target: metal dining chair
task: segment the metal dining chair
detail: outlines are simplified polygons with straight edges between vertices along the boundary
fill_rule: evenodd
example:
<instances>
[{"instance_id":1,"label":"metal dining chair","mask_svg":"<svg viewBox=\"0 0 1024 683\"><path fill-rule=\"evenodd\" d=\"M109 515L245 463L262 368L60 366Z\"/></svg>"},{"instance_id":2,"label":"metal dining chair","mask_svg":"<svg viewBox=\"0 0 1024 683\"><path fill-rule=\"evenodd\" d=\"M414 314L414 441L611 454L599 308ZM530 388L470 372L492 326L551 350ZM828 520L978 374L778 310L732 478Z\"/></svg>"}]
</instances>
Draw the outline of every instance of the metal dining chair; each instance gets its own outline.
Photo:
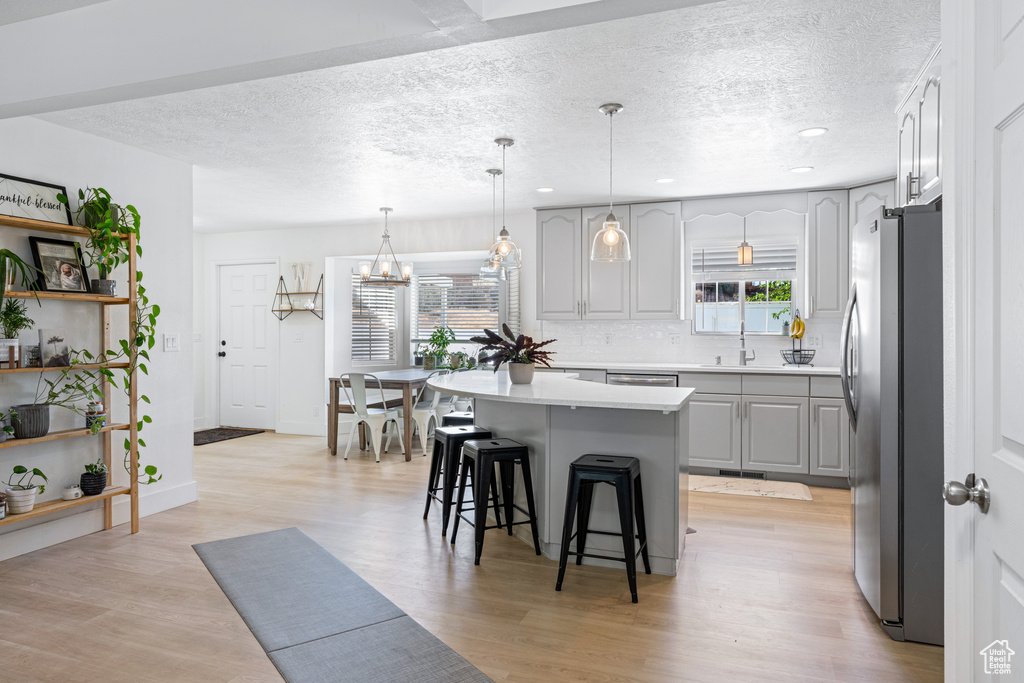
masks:
<instances>
[{"instance_id":1,"label":"metal dining chair","mask_svg":"<svg viewBox=\"0 0 1024 683\"><path fill-rule=\"evenodd\" d=\"M341 376L341 386L354 413L349 434L348 442L344 455L346 460L357 430L360 424L366 424L370 431L370 437L377 462L380 462L380 450L383 433L387 430L387 441L384 447L386 453L396 430L403 455L405 453L399 412L397 408L388 409L381 381L373 374L348 373ZM367 404L367 379L375 381L380 392L382 408L369 408Z\"/></svg>"},{"instance_id":2,"label":"metal dining chair","mask_svg":"<svg viewBox=\"0 0 1024 683\"><path fill-rule=\"evenodd\" d=\"M444 413L440 412L443 394L430 388L424 383L417 396L413 406L412 417L414 421L416 432L419 436L424 456L427 456L427 439L431 430L431 422L435 427L440 423L441 417ZM427 380L437 376L443 376L451 373L450 369L442 369L433 372L428 376ZM400 407L399 414L404 417L404 412Z\"/></svg>"}]
</instances>

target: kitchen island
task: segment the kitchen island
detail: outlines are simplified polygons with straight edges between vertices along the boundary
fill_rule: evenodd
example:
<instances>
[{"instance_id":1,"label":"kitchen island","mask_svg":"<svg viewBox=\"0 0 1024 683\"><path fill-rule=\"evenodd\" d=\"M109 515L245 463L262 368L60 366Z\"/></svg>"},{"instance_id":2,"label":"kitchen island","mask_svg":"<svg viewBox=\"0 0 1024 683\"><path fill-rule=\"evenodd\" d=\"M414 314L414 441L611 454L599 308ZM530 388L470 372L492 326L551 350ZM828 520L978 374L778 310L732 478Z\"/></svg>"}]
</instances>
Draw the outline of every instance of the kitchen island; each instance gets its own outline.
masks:
<instances>
[{"instance_id":1,"label":"kitchen island","mask_svg":"<svg viewBox=\"0 0 1024 683\"><path fill-rule=\"evenodd\" d=\"M689 402L694 390L686 388L601 385L577 380L572 374L537 374L530 385L511 385L507 372L473 371L435 377L427 385L443 393L475 399L475 423L490 430L496 437L512 438L529 446L542 554L555 561L559 557L569 466L579 456L590 453L634 456L640 460L650 560L654 574L675 575L683 546L687 522L686 479L689 443ZM603 485L595 490L590 528L618 532L618 517L613 488ZM621 540L611 536L588 536L588 551L622 557ZM516 531L524 542L532 544L527 526L517 526ZM585 558L583 562L621 568L621 563ZM517 491L517 499L525 507L521 491Z\"/></svg>"}]
</instances>

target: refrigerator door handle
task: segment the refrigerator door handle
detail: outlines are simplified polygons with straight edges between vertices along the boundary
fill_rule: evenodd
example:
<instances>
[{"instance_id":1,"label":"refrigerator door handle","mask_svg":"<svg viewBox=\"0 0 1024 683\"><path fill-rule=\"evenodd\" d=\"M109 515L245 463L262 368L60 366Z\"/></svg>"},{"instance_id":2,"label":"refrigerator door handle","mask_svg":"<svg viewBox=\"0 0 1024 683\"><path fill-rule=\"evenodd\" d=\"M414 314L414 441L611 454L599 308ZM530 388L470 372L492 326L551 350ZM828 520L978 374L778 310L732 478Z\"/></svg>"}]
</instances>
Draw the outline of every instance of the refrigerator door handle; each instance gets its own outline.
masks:
<instances>
[{"instance_id":1,"label":"refrigerator door handle","mask_svg":"<svg viewBox=\"0 0 1024 683\"><path fill-rule=\"evenodd\" d=\"M857 288L855 282L851 288L850 296L844 316L841 334L841 351L839 361L840 373L843 395L852 428L856 431L857 425L857 417L851 392L849 359L850 347L850 337L852 329L852 321L853 313L857 303Z\"/></svg>"}]
</instances>

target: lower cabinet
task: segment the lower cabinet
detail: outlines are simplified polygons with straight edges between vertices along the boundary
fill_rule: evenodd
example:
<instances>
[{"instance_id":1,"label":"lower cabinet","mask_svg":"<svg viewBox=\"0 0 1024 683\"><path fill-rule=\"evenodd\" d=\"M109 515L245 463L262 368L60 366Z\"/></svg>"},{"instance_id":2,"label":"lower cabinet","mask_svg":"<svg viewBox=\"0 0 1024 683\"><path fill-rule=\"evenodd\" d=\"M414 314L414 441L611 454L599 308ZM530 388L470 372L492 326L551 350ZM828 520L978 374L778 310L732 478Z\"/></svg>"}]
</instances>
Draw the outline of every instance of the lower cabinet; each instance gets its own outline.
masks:
<instances>
[{"instance_id":1,"label":"lower cabinet","mask_svg":"<svg viewBox=\"0 0 1024 683\"><path fill-rule=\"evenodd\" d=\"M809 440L808 427L808 398L792 397L744 396L742 400L742 451L741 464L743 469L777 472L808 473Z\"/></svg>"},{"instance_id":2,"label":"lower cabinet","mask_svg":"<svg viewBox=\"0 0 1024 683\"><path fill-rule=\"evenodd\" d=\"M741 397L737 395L694 394L690 403L690 439L689 462L691 466L706 467L722 469L740 469L741 445Z\"/></svg>"},{"instance_id":3,"label":"lower cabinet","mask_svg":"<svg viewBox=\"0 0 1024 683\"><path fill-rule=\"evenodd\" d=\"M813 475L838 476L848 477L850 455L849 420L844 401L839 399L831 399L811 398L810 403L811 424L810 429L810 456L809 473Z\"/></svg>"}]
</instances>

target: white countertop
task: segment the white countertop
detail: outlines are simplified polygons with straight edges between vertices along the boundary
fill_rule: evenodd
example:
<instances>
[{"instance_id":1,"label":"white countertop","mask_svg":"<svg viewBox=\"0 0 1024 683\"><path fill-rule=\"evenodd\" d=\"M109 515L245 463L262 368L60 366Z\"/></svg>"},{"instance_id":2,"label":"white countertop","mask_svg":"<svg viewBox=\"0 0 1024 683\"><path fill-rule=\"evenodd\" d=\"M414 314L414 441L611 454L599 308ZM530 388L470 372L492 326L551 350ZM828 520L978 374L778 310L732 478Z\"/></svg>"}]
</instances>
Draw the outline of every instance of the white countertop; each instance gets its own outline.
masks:
<instances>
[{"instance_id":1,"label":"white countertop","mask_svg":"<svg viewBox=\"0 0 1024 683\"><path fill-rule=\"evenodd\" d=\"M761 365L751 364L746 366L726 365L647 362L627 362L617 363L606 361L575 361L558 359L552 366L557 369L585 369L606 370L610 372L659 372L663 373L690 372L704 372L750 374L773 374L839 377L839 368L831 366L785 366L780 363L772 365Z\"/></svg>"},{"instance_id":2,"label":"white countertop","mask_svg":"<svg viewBox=\"0 0 1024 683\"><path fill-rule=\"evenodd\" d=\"M536 373L532 385L517 385L510 383L507 371L471 371L436 377L428 381L428 386L444 393L465 397L503 402L579 407L610 408L640 410L677 411L688 402L694 391L689 388L625 386L609 385L580 381L573 376L560 373Z\"/></svg>"}]
</instances>

